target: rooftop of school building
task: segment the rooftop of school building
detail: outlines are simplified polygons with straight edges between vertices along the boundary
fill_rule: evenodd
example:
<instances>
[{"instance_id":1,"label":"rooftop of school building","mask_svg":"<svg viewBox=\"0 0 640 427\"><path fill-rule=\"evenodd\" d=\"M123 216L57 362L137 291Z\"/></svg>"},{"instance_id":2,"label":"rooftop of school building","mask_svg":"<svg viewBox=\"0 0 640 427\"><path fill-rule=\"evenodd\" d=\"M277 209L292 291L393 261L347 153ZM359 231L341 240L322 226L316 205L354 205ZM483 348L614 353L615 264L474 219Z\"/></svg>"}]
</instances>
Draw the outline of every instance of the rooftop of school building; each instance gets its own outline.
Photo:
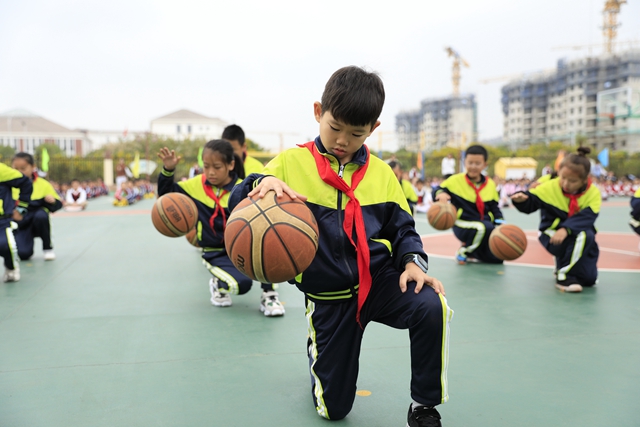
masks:
<instances>
[{"instance_id":1,"label":"rooftop of school building","mask_svg":"<svg viewBox=\"0 0 640 427\"><path fill-rule=\"evenodd\" d=\"M129 207L113 207L111 198L98 198L81 213L59 212L51 216L57 260L44 262L39 239L33 259L21 263L22 281L0 284L0 427L226 426L328 426L327 421L317 415L312 403L306 350L307 334L303 294L289 284L279 284L280 299L286 304L286 316L266 319L258 309L261 290L257 284L248 294L235 297L231 308L216 308L209 303L208 274L197 250L183 238L165 238L153 228L149 214L154 200L143 200ZM605 202L597 223L603 264L608 259L624 259L625 265L602 264L598 286L578 294L562 294L555 289L551 266L542 261L511 262L504 265L454 264L451 231L433 231L423 214L415 219L430 257L430 273L444 283L449 304L456 312L451 325L450 363L448 372L450 401L438 407L445 427L480 426L596 426L637 427L640 423L637 398L640 394L640 279L639 238L628 228L629 198L617 198ZM367 327L362 349L357 398L352 412L337 426L404 426L409 401L409 333L373 323ZM523 215L511 208L503 210L507 220L529 231L529 251L535 252L538 214Z\"/></svg>"}]
</instances>

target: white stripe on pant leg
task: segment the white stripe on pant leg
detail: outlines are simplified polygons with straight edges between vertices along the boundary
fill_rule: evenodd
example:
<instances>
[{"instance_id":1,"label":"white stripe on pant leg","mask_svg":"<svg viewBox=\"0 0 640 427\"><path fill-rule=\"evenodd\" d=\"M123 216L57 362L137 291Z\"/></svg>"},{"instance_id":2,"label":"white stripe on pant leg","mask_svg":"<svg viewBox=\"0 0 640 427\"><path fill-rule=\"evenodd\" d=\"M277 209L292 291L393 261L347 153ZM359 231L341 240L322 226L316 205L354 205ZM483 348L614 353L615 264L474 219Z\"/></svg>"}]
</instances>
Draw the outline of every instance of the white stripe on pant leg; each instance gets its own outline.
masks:
<instances>
[{"instance_id":1,"label":"white stripe on pant leg","mask_svg":"<svg viewBox=\"0 0 640 427\"><path fill-rule=\"evenodd\" d=\"M239 288L238 283L234 277L221 268L214 266L207 262L208 261L203 260L203 263L210 272L213 275L220 280L227 284L228 288L227 292L234 295L239 295Z\"/></svg>"},{"instance_id":2,"label":"white stripe on pant leg","mask_svg":"<svg viewBox=\"0 0 640 427\"><path fill-rule=\"evenodd\" d=\"M441 403L445 403L449 400L448 391L448 382L447 375L449 356L450 321L452 320L454 312L453 310L449 308L446 298L440 294L439 296L443 307L443 339L442 343L441 382L442 396Z\"/></svg>"},{"instance_id":3,"label":"white stripe on pant leg","mask_svg":"<svg viewBox=\"0 0 640 427\"><path fill-rule=\"evenodd\" d=\"M477 221L473 221L455 220L455 226L466 229L473 229L477 230L476 234L471 245L472 246L462 247L459 249L459 253L465 255L474 251L479 247L483 239L486 232L486 226L481 222Z\"/></svg>"},{"instance_id":4,"label":"white stripe on pant leg","mask_svg":"<svg viewBox=\"0 0 640 427\"><path fill-rule=\"evenodd\" d=\"M330 419L323 397L323 388L320 379L313 369L317 360L318 355L315 330L313 324L313 319L312 317L315 310L315 303L307 299L307 306L305 315L308 323L308 334L311 341L311 347L308 349L309 355L312 359L312 363L310 365L310 372L314 379L314 394L317 404L316 409L318 414L326 419Z\"/></svg>"},{"instance_id":5,"label":"white stripe on pant leg","mask_svg":"<svg viewBox=\"0 0 640 427\"><path fill-rule=\"evenodd\" d=\"M13 268L14 270L19 267L19 258L17 244L12 230L15 223L11 222L11 227L7 227L5 231L6 231L8 246L10 251L10 255L13 261ZM15 227L17 229L17 223Z\"/></svg>"},{"instance_id":6,"label":"white stripe on pant leg","mask_svg":"<svg viewBox=\"0 0 640 427\"><path fill-rule=\"evenodd\" d=\"M570 260L570 262L567 266L563 267L558 270L558 280L561 281L566 280L566 275L578 261L579 261L583 254L584 248L586 244L586 232L582 231L577 235Z\"/></svg>"}]
</instances>

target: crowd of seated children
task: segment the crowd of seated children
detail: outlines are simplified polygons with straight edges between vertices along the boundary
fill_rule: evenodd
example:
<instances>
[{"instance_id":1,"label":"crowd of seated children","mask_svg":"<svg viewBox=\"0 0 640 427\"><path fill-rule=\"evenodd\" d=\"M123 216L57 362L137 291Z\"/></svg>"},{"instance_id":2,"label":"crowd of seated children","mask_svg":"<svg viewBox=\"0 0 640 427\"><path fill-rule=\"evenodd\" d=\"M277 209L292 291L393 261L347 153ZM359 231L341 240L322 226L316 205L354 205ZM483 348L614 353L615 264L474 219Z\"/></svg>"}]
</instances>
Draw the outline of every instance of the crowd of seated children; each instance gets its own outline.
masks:
<instances>
[{"instance_id":1,"label":"crowd of seated children","mask_svg":"<svg viewBox=\"0 0 640 427\"><path fill-rule=\"evenodd\" d=\"M120 188L115 192L113 206L122 207L131 205L142 199L155 198L155 190L153 185L148 180L142 179L138 179L133 181L127 181L123 182Z\"/></svg>"}]
</instances>

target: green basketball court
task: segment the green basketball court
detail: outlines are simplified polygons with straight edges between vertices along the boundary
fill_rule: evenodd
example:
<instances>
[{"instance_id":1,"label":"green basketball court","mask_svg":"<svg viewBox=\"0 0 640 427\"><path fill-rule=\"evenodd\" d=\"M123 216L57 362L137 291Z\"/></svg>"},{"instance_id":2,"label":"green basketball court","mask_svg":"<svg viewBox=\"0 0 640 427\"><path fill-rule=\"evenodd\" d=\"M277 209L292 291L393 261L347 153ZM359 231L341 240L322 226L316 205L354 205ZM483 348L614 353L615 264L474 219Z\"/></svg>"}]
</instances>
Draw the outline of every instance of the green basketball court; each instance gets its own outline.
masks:
<instances>
[{"instance_id":1,"label":"green basketball court","mask_svg":"<svg viewBox=\"0 0 640 427\"><path fill-rule=\"evenodd\" d=\"M208 273L202 265L199 252L183 238L169 239L156 232L150 222L151 199L127 208L113 208L108 197L90 202L87 212L79 214L58 213L53 216L57 261L44 263L39 239L33 260L21 263L22 281L0 285L0 427L177 426L328 426L313 409L306 353L306 325L303 294L285 283L279 289L288 313L282 318L265 318L259 311L260 286L243 296L234 296L232 308L216 308L209 304ZM445 427L639 426L640 366L640 272L631 269L603 271L598 286L576 295L561 294L553 286L552 269L526 266L456 265L450 258L431 257L431 272L445 284L449 305L455 310L451 337L449 379L450 402L439 407ZM357 399L350 415L336 426L404 426L410 399L408 333L372 323L364 337ZM618 199L605 205L597 224L600 231L621 233L639 241L626 224L630 208ZM506 219L528 230L536 230L538 215L525 216L507 208ZM418 218L417 225L420 234L434 234L425 219Z\"/></svg>"}]
</instances>

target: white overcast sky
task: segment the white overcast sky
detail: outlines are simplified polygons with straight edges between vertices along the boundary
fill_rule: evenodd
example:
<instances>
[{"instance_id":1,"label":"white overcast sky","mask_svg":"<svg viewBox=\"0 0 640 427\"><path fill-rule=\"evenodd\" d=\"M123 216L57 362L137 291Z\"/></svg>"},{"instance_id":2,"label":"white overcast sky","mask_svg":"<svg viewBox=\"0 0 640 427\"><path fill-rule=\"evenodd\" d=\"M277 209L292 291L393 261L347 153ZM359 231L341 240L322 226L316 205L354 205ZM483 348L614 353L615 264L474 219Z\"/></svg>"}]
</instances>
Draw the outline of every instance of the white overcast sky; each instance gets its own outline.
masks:
<instances>
[{"instance_id":1,"label":"white overcast sky","mask_svg":"<svg viewBox=\"0 0 640 427\"><path fill-rule=\"evenodd\" d=\"M451 93L451 62L443 48L453 46L472 66L462 70L461 91L478 95L478 125L481 140L501 135L500 86L506 82L479 84L480 79L553 68L558 58L587 56L587 50L551 50L557 46L601 43L604 0L386 0L318 0L314 1L262 0L165 1L157 0L0 0L0 113L20 107L70 128L101 130L149 130L151 120L182 108L241 125L250 137L268 148L277 148L278 137L264 132L285 132L285 147L315 137L319 128L312 115L312 103L320 99L325 82L336 69L346 65L365 66L380 73L385 85L387 100L380 120L385 149L395 149L394 118L399 111L417 108L423 98L447 96ZM640 1L634 0L622 6L618 40L640 39ZM368 144L377 147L378 136L374 134Z\"/></svg>"}]
</instances>

